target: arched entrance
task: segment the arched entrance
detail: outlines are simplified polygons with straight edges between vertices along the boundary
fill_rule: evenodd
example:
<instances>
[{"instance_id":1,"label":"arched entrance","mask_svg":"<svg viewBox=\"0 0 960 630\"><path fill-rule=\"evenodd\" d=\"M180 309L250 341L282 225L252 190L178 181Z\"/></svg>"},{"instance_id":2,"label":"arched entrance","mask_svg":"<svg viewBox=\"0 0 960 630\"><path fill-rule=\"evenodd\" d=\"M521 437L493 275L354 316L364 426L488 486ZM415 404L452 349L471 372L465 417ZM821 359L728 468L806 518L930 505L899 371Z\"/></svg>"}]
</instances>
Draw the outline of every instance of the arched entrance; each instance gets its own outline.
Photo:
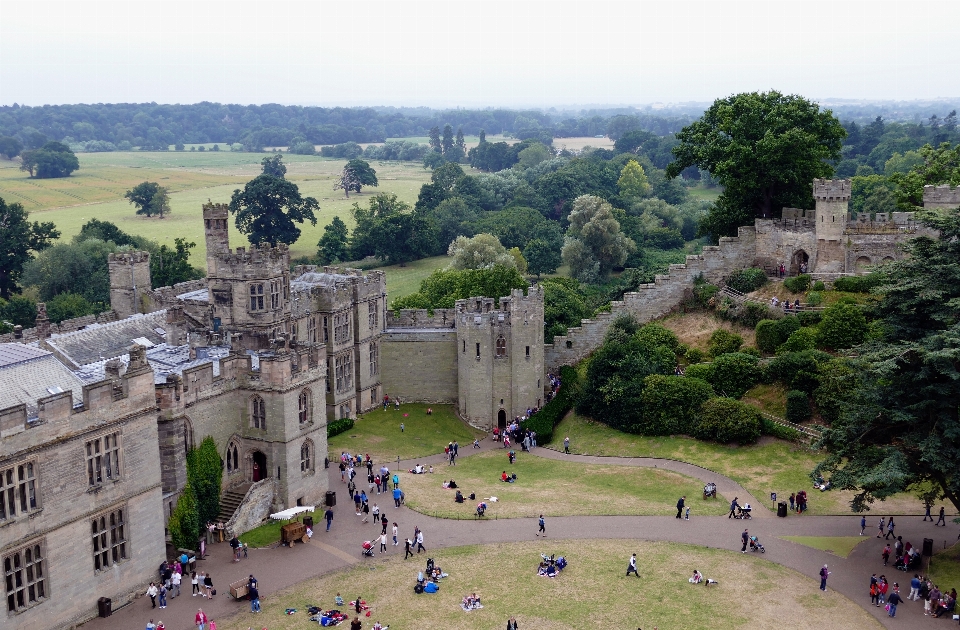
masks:
<instances>
[{"instance_id":1,"label":"arched entrance","mask_svg":"<svg viewBox=\"0 0 960 630\"><path fill-rule=\"evenodd\" d=\"M866 272L871 264L871 259L866 256L861 256L856 259L855 264L856 270L858 273L862 273Z\"/></svg>"},{"instance_id":2,"label":"arched entrance","mask_svg":"<svg viewBox=\"0 0 960 630\"><path fill-rule=\"evenodd\" d=\"M793 276L803 273L808 273L812 270L809 269L809 255L803 250L798 250L792 256L788 275Z\"/></svg>"},{"instance_id":3,"label":"arched entrance","mask_svg":"<svg viewBox=\"0 0 960 630\"><path fill-rule=\"evenodd\" d=\"M265 478L268 474L266 458L265 454L260 451L254 451L252 454L252 460L251 479L254 483Z\"/></svg>"},{"instance_id":4,"label":"arched entrance","mask_svg":"<svg viewBox=\"0 0 960 630\"><path fill-rule=\"evenodd\" d=\"M507 420L505 410L500 409L498 413L498 427L501 431L505 429L507 425Z\"/></svg>"}]
</instances>

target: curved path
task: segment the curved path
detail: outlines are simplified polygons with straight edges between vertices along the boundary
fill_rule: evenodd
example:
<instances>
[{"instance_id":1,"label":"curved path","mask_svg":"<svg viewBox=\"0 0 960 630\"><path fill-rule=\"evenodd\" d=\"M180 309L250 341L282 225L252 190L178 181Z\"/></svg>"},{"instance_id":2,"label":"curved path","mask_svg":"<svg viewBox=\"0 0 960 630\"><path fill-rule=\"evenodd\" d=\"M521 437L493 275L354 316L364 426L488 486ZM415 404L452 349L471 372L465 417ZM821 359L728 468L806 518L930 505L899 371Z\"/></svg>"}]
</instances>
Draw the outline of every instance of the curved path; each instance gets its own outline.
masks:
<instances>
[{"instance_id":1,"label":"curved path","mask_svg":"<svg viewBox=\"0 0 960 630\"><path fill-rule=\"evenodd\" d=\"M869 513L865 540L846 558L782 540L777 536L849 536L859 534L859 516L795 516L780 518L759 518L745 522L720 516L694 517L688 522L660 516L581 516L548 518L546 527L552 539L589 539L624 538L651 541L669 541L738 551L744 526L762 539L768 551L761 558L789 567L815 580L821 565L828 564L832 573L827 586L858 603L886 628L913 628L922 623L946 626L950 621L938 620L924 621L922 602L904 602L893 620L880 608L870 606L867 588L871 573L885 573L900 582L904 596L909 592L909 575L881 565L880 556L882 545L873 532L880 512ZM149 600L142 596L107 619L96 619L84 625L87 630L127 630L144 626L148 619L162 619L169 630L191 630L198 606L214 620L233 613L249 611L249 602L234 602L227 593L229 583L253 574L258 578L265 605L270 605L269 595L302 581L372 559L360 559L360 542L377 537L380 526L360 524L350 505L339 504L331 531L325 533L320 512L315 513L316 533L307 545L250 550L248 559L238 564L231 563L231 550L226 543L212 545L210 556L199 564L199 570L209 571L220 593L213 601L189 597L189 583L184 591L187 595L169 601L167 610L150 610ZM428 517L403 507L398 509L384 496L387 518L399 524L401 537L411 536L415 525L422 528L427 549L467 545L536 540L536 519L448 520ZM599 464L665 468L706 481L714 481L722 492L745 498L750 495L733 481L700 467L682 462L650 458L620 458L567 455L541 447L533 450L537 456ZM914 515L898 519L897 533L918 544L926 537L933 538L936 550L954 543L954 528L938 528ZM407 470L417 463L446 465L443 454L390 464L391 469ZM335 466L328 469L329 485L342 501L346 491ZM485 439L479 451L468 445L460 450L461 458L500 446ZM403 554L403 547L389 547L388 555ZM762 509L756 515L771 517L771 512Z\"/></svg>"}]
</instances>

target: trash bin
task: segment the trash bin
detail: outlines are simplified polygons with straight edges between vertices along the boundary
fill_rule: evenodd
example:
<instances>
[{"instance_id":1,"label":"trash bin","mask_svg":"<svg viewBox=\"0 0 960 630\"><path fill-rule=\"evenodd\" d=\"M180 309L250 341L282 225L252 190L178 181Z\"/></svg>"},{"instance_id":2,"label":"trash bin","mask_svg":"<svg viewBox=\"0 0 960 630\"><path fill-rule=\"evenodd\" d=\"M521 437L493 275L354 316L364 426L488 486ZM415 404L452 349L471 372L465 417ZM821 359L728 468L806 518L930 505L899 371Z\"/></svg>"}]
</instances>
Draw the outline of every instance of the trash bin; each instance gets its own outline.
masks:
<instances>
[{"instance_id":1,"label":"trash bin","mask_svg":"<svg viewBox=\"0 0 960 630\"><path fill-rule=\"evenodd\" d=\"M933 555L933 539L925 538L923 539L922 554L924 556L929 557Z\"/></svg>"},{"instance_id":2,"label":"trash bin","mask_svg":"<svg viewBox=\"0 0 960 630\"><path fill-rule=\"evenodd\" d=\"M787 502L778 502L777 517L787 517Z\"/></svg>"},{"instance_id":3,"label":"trash bin","mask_svg":"<svg viewBox=\"0 0 960 630\"><path fill-rule=\"evenodd\" d=\"M336 504L336 491L327 491L325 495L325 505L328 507L334 507Z\"/></svg>"},{"instance_id":4,"label":"trash bin","mask_svg":"<svg viewBox=\"0 0 960 630\"><path fill-rule=\"evenodd\" d=\"M303 518L303 522L306 527L313 528L313 517L311 516L304 516Z\"/></svg>"},{"instance_id":5,"label":"trash bin","mask_svg":"<svg viewBox=\"0 0 960 630\"><path fill-rule=\"evenodd\" d=\"M112 599L104 597L100 597L97 602L98 606L98 613L99 617L104 618L111 616L112 612Z\"/></svg>"}]
</instances>

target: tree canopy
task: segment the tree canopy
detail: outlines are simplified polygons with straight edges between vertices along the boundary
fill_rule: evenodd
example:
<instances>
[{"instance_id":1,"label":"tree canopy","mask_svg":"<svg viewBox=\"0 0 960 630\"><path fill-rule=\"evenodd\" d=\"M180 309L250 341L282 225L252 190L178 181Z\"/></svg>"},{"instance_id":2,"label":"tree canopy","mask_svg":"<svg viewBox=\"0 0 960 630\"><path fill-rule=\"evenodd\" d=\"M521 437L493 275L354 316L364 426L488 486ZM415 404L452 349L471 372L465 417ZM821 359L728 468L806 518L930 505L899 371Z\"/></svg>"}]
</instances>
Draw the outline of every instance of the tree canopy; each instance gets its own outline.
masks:
<instances>
[{"instance_id":1,"label":"tree canopy","mask_svg":"<svg viewBox=\"0 0 960 630\"><path fill-rule=\"evenodd\" d=\"M608 275L613 268L622 265L628 256L635 248L634 242L620 232L620 223L613 217L612 206L601 198L589 195L584 195L576 199L569 217L570 225L567 232L567 238L562 251L563 261L571 266L571 275L584 282L593 282Z\"/></svg>"},{"instance_id":2,"label":"tree canopy","mask_svg":"<svg viewBox=\"0 0 960 630\"><path fill-rule=\"evenodd\" d=\"M68 177L71 173L79 168L79 161L71 149L63 143L52 141L37 149L26 151L21 154L21 163L20 170L29 172L30 176L38 179Z\"/></svg>"},{"instance_id":3,"label":"tree canopy","mask_svg":"<svg viewBox=\"0 0 960 630\"><path fill-rule=\"evenodd\" d=\"M18 284L25 265L39 252L51 245L53 240L59 238L60 233L52 222L27 222L28 214L19 203L8 204L0 197L0 241L3 245L0 255L0 298L7 299L18 289Z\"/></svg>"},{"instance_id":4,"label":"tree canopy","mask_svg":"<svg viewBox=\"0 0 960 630\"><path fill-rule=\"evenodd\" d=\"M453 258L449 268L461 270L468 269L485 269L498 265L506 267L516 267L514 259L495 236L486 233L482 233L470 238L461 235L451 242L447 254Z\"/></svg>"},{"instance_id":5,"label":"tree canopy","mask_svg":"<svg viewBox=\"0 0 960 630\"><path fill-rule=\"evenodd\" d=\"M317 256L320 263L326 265L343 262L349 259L348 229L346 225L338 216L334 216L330 224L325 226L323 235L318 243L318 249Z\"/></svg>"},{"instance_id":6,"label":"tree canopy","mask_svg":"<svg viewBox=\"0 0 960 630\"><path fill-rule=\"evenodd\" d=\"M316 218L314 212L319 210L319 204L315 198L301 196L297 185L282 178L267 174L262 174L246 184L243 190L236 189L231 197L230 210L236 217L235 222L239 231L247 236L249 241L254 244L267 243L279 243L292 244L298 240L301 230L294 224L309 221L312 225L316 225Z\"/></svg>"},{"instance_id":7,"label":"tree canopy","mask_svg":"<svg viewBox=\"0 0 960 630\"><path fill-rule=\"evenodd\" d=\"M821 111L818 104L798 96L771 91L764 93L744 93L716 100L698 121L683 128L677 135L679 143L672 151L676 159L666 168L668 178L674 178L691 165L707 171L725 188L714 207L701 224L701 232L715 237L736 235L738 226L752 224L754 217L777 217L782 207L810 208L813 204L812 179L832 176L834 170L829 161L839 160L841 147L846 131L830 110Z\"/></svg>"}]
</instances>

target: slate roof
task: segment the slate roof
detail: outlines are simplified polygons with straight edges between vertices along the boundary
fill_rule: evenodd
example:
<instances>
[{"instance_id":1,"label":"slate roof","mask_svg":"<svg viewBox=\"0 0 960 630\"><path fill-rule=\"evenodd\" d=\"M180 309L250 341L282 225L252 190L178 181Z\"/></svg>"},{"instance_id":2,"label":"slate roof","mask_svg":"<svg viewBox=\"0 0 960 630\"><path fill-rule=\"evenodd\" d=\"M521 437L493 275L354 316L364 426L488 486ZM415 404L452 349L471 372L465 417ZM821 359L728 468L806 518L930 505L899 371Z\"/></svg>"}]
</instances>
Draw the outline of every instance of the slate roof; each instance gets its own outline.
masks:
<instances>
[{"instance_id":1,"label":"slate roof","mask_svg":"<svg viewBox=\"0 0 960 630\"><path fill-rule=\"evenodd\" d=\"M291 280L291 291L309 291L313 286L327 287L334 286L336 282L348 280L351 276L340 274L335 274L315 272L307 272Z\"/></svg>"},{"instance_id":2,"label":"slate roof","mask_svg":"<svg viewBox=\"0 0 960 630\"><path fill-rule=\"evenodd\" d=\"M207 288L200 289L180 294L176 296L179 300L188 301L186 300L194 301L209 302L209 293Z\"/></svg>"},{"instance_id":3,"label":"slate roof","mask_svg":"<svg viewBox=\"0 0 960 630\"><path fill-rule=\"evenodd\" d=\"M186 369L199 365L212 362L214 376L219 375L219 359L229 355L229 347L204 347L196 348L196 359L190 359L190 345L172 346L162 343L147 349L146 356L149 364L154 372L155 385L166 382L166 377L171 374L180 374ZM99 360L82 366L74 373L85 383L91 383L105 379L105 365L108 360ZM129 354L125 353L116 358L125 366L129 364Z\"/></svg>"},{"instance_id":4,"label":"slate roof","mask_svg":"<svg viewBox=\"0 0 960 630\"><path fill-rule=\"evenodd\" d=\"M77 367L126 355L135 340L147 340L155 346L165 342L164 328L166 310L161 310L146 315L136 314L118 321L101 324L92 324L79 331L55 335L45 341L50 347Z\"/></svg>"},{"instance_id":5,"label":"slate roof","mask_svg":"<svg viewBox=\"0 0 960 630\"><path fill-rule=\"evenodd\" d=\"M0 410L23 403L27 405L28 417L36 417L38 399L63 391L72 391L74 404L82 403L82 393L83 381L66 367L50 352L25 344L0 344Z\"/></svg>"}]
</instances>

